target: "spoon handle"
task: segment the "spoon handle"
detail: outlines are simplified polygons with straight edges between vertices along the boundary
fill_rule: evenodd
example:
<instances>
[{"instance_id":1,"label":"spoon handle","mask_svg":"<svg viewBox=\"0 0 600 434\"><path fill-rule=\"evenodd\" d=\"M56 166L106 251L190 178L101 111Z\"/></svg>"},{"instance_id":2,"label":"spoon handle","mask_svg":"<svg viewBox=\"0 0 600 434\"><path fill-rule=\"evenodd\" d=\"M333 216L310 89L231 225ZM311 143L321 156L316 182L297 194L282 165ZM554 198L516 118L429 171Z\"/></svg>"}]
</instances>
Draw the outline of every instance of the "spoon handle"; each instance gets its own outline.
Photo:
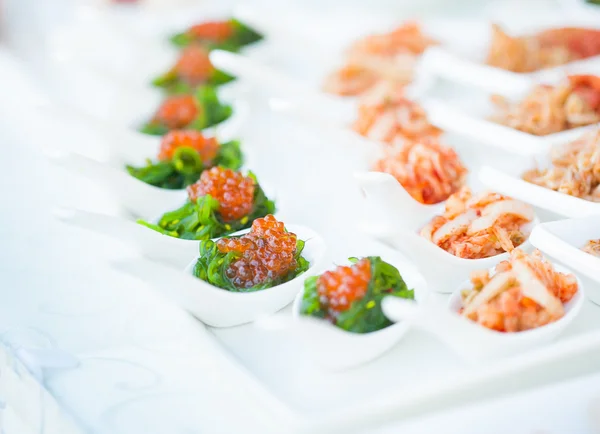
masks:
<instances>
[{"instance_id":1,"label":"spoon handle","mask_svg":"<svg viewBox=\"0 0 600 434\"><path fill-rule=\"evenodd\" d=\"M198 253L199 241L183 240L161 234L135 222L124 218L70 208L57 208L53 211L55 217L67 224L79 227L110 236L134 246L145 256L153 260L163 261L182 268Z\"/></svg>"},{"instance_id":2,"label":"spoon handle","mask_svg":"<svg viewBox=\"0 0 600 434\"><path fill-rule=\"evenodd\" d=\"M126 172L125 168L121 169L114 168L109 165L76 153L64 152L57 152L53 150L46 150L46 157L59 166L88 178L102 183L117 199L123 208L146 220L152 219L171 209L178 207L186 200L186 190L170 190L158 188L145 183L133 177Z\"/></svg>"}]
</instances>

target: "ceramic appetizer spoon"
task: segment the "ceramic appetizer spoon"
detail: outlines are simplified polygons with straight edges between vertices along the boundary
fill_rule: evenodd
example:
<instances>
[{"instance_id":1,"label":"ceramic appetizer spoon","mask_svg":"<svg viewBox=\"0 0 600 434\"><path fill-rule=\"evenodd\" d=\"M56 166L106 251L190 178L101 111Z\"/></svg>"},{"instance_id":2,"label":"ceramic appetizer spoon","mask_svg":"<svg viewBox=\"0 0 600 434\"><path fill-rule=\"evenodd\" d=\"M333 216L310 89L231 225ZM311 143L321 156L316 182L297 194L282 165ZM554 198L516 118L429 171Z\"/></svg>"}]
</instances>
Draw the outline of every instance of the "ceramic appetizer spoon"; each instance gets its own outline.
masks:
<instances>
[{"instance_id":1,"label":"ceramic appetizer spoon","mask_svg":"<svg viewBox=\"0 0 600 434\"><path fill-rule=\"evenodd\" d=\"M391 174L377 172L355 173L356 179L373 211L371 214L372 218L378 218L363 227L364 231L399 250L413 260L416 264L428 267L427 282L430 290L448 294L471 271L489 268L499 261L508 258L508 253L480 259L468 259L455 256L420 235L419 232L434 216L443 214L445 204L426 205L415 200ZM524 231L528 232L538 223L538 218L534 215L533 220L524 226ZM526 251L530 246L529 241L525 241L520 247Z\"/></svg>"},{"instance_id":2,"label":"ceramic appetizer spoon","mask_svg":"<svg viewBox=\"0 0 600 434\"><path fill-rule=\"evenodd\" d=\"M174 201L180 199L174 206L160 210L156 214L138 215L139 219L130 216L125 218L105 215L79 210L68 210L58 211L57 217L68 223L108 234L117 238L131 242L146 256L153 258L170 258L171 262L180 263L182 256L189 259L189 252L193 252L197 249L198 241L221 236L238 231L251 226L255 220L275 212L275 203L267 197L258 180L251 172L247 173L219 167L214 167L203 172L199 180L183 192L184 198L173 196Z\"/></svg>"},{"instance_id":3,"label":"ceramic appetizer spoon","mask_svg":"<svg viewBox=\"0 0 600 434\"><path fill-rule=\"evenodd\" d=\"M453 293L450 298L447 306L431 303L421 306L406 300L388 297L383 302L383 310L387 317L394 321L408 322L412 326L423 330L439 338L455 352L471 362L479 362L514 355L525 352L534 347L546 344L555 339L577 316L581 310L584 300L584 290L581 281L577 278L578 290L571 300L564 305L564 316L557 321L529 330L517 332L499 332L487 328L461 316L459 312L462 307L462 291L472 286L470 281L463 282ZM555 269L560 272L569 272L564 268L554 264Z\"/></svg>"},{"instance_id":4,"label":"ceramic appetizer spoon","mask_svg":"<svg viewBox=\"0 0 600 434\"><path fill-rule=\"evenodd\" d=\"M595 281L600 283L600 258L583 250L590 241L600 239L600 228L598 224L600 220L600 215L588 217L555 221L541 224L535 227L530 237L532 245L551 257L584 274Z\"/></svg>"},{"instance_id":5,"label":"ceramic appetizer spoon","mask_svg":"<svg viewBox=\"0 0 600 434\"><path fill-rule=\"evenodd\" d=\"M288 305L301 290L304 279L313 274L319 267L325 253L325 243L317 233L306 227L292 224L285 227L296 235L298 240L306 241L301 255L309 262L309 268L301 274L286 282L273 287L251 292L233 292L212 285L194 275L197 259L192 260L184 270L178 270L159 263L140 258L114 264L115 268L146 281L201 321L213 327L229 327L251 322L271 314ZM237 235L243 234L247 231L240 231Z\"/></svg>"},{"instance_id":6,"label":"ceramic appetizer spoon","mask_svg":"<svg viewBox=\"0 0 600 434\"><path fill-rule=\"evenodd\" d=\"M288 325L291 331L296 334L315 362L328 369L338 370L345 369L360 365L379 357L395 345L409 329L408 323L401 322L371 331L364 332L370 323L388 322L381 312L377 314L364 312L372 309L376 311L375 301L370 301L365 305L363 310L356 310L356 304L361 302L361 298L353 301L346 313L353 309L356 315L365 315L361 320L349 319L356 331L348 331L324 319L302 313L305 295L309 285L305 284L305 288L296 297L293 308L293 321ZM425 302L428 293L425 281L421 274L410 264L404 260L394 257L393 265L387 262L386 267L398 268L406 289L412 289L414 299L419 305ZM385 261L386 258L368 257L361 260L368 260ZM372 287L369 291L375 291L375 282L371 281ZM403 296L403 291L399 291L399 296ZM360 265L360 261L352 267ZM391 279L388 274L385 279Z\"/></svg>"}]
</instances>

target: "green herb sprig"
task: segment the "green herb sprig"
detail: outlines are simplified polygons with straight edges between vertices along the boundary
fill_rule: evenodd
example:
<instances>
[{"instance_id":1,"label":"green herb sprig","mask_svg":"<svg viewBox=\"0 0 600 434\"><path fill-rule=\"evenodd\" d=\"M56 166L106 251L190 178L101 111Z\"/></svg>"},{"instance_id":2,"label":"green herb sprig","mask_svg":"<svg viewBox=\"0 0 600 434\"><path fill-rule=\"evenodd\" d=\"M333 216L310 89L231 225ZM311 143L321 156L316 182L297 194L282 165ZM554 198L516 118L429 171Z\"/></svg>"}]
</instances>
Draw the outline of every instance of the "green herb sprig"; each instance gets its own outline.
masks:
<instances>
[{"instance_id":1,"label":"green herb sprig","mask_svg":"<svg viewBox=\"0 0 600 434\"><path fill-rule=\"evenodd\" d=\"M209 195L200 197L194 202L190 201L178 209L164 214L156 225L139 219L138 223L166 235L182 239L193 240L205 240L230 234L243 229L249 228L254 220L275 212L275 205L273 201L267 198L253 173L249 172L248 176L255 180L256 186L252 210L250 214L238 220L230 222L223 222L218 212L219 202Z\"/></svg>"},{"instance_id":2,"label":"green herb sprig","mask_svg":"<svg viewBox=\"0 0 600 434\"><path fill-rule=\"evenodd\" d=\"M239 258L239 253L235 252L224 253L220 252L215 242L211 240L200 242L199 257L194 267L193 272L195 276L213 285L226 290L234 292L254 292L276 286L291 280L308 270L310 263L301 255L305 245L304 241L298 239L296 243L296 250L294 256L296 260L297 266L286 274L251 287L249 288L239 288L234 285L227 276L226 273L232 262Z\"/></svg>"},{"instance_id":3,"label":"green herb sprig","mask_svg":"<svg viewBox=\"0 0 600 434\"><path fill-rule=\"evenodd\" d=\"M248 26L235 19L231 19L228 21L233 28L233 33L231 37L222 42L217 42L206 39L195 38L187 32L184 32L173 35L170 39L171 43L178 47L184 47L192 43L201 43L210 49L220 49L234 52L238 51L241 47L255 43L263 39L263 36Z\"/></svg>"},{"instance_id":4,"label":"green herb sprig","mask_svg":"<svg viewBox=\"0 0 600 434\"><path fill-rule=\"evenodd\" d=\"M185 128L200 131L220 123L229 118L233 112L232 106L224 104L220 101L215 87L207 86L198 87L194 92L194 97L199 108L197 117L189 124ZM169 128L157 120L153 119L143 125L140 131L147 134L154 135L163 135L169 132Z\"/></svg>"},{"instance_id":5,"label":"green herb sprig","mask_svg":"<svg viewBox=\"0 0 600 434\"><path fill-rule=\"evenodd\" d=\"M234 170L239 170L243 163L243 155L240 148L240 142L236 140L220 144L218 154L209 167L204 165L197 151L188 147L181 147L176 150L171 160L154 162L148 159L146 165L141 167L136 167L129 165L126 166L127 171L136 178L146 183L160 188L171 189L182 189L196 182L204 170L210 167L216 166L220 166Z\"/></svg>"},{"instance_id":6,"label":"green herb sprig","mask_svg":"<svg viewBox=\"0 0 600 434\"><path fill-rule=\"evenodd\" d=\"M393 323L383 314L381 306L382 299L387 296L394 296L407 299L414 299L414 290L408 288L398 270L392 265L384 261L379 256L371 256L367 258L371 264L371 277L366 294L359 300L355 300L347 310L342 312L333 320L335 325L346 331L357 333L367 333L383 329ZM301 306L301 313L305 315L328 319L327 309L321 303L318 292L317 283L319 276L313 276L305 280L304 293ZM358 258L350 258L351 263L356 263Z\"/></svg>"}]
</instances>

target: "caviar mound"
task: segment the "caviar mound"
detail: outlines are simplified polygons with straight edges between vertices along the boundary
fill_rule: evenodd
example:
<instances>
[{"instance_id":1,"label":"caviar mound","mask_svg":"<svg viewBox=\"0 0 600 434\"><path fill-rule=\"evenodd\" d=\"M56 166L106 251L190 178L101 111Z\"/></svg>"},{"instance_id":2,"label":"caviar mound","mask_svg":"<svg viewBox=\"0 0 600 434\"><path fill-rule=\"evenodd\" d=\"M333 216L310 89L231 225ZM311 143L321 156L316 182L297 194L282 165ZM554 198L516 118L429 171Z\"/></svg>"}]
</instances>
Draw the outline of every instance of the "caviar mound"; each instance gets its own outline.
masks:
<instances>
[{"instance_id":1,"label":"caviar mound","mask_svg":"<svg viewBox=\"0 0 600 434\"><path fill-rule=\"evenodd\" d=\"M262 40L263 36L241 22L235 19L228 19L230 20L210 21L196 24L192 26L184 32L173 35L170 40L173 44L179 47L184 47L193 44L201 44L209 49L220 49L232 51L237 51L242 47Z\"/></svg>"},{"instance_id":2,"label":"caviar mound","mask_svg":"<svg viewBox=\"0 0 600 434\"><path fill-rule=\"evenodd\" d=\"M340 312L347 310L355 300L359 300L366 294L371 276L371 265L368 259L362 259L351 266L338 266L335 270L326 272L321 275L317 282L317 288L321 304L328 309L328 315L334 318L338 316Z\"/></svg>"},{"instance_id":3,"label":"caviar mound","mask_svg":"<svg viewBox=\"0 0 600 434\"><path fill-rule=\"evenodd\" d=\"M381 302L385 296L393 296L408 299L414 299L414 290L408 288L398 270L392 265L375 256L360 259L350 258L353 266L341 266L332 271L325 272L320 276L312 276L305 280L304 291L300 308L300 314L323 319L344 330L355 333L367 333L380 330L392 324L383 313L381 306Z\"/></svg>"},{"instance_id":4,"label":"caviar mound","mask_svg":"<svg viewBox=\"0 0 600 434\"><path fill-rule=\"evenodd\" d=\"M234 34L234 29L231 23L226 21L210 21L204 23L193 25L187 32L190 36L196 39L206 40L216 42L223 42L230 38Z\"/></svg>"},{"instance_id":5,"label":"caviar mound","mask_svg":"<svg viewBox=\"0 0 600 434\"><path fill-rule=\"evenodd\" d=\"M267 281L275 281L281 278L297 267L295 256L297 241L297 236L286 231L283 223L276 220L274 216L270 215L263 218L255 220L249 233L238 238L220 239L217 243L218 251L225 254L233 252L240 257L232 262L225 272L228 279L238 288L248 288L265 283Z\"/></svg>"},{"instance_id":6,"label":"caviar mound","mask_svg":"<svg viewBox=\"0 0 600 434\"><path fill-rule=\"evenodd\" d=\"M162 103L150 121L141 127L140 131L147 134L156 135L163 135L171 130L180 129L202 130L220 123L229 118L233 112L232 107L221 102L215 87L207 83L207 84L193 89L186 85L182 88L185 94L175 94L167 97ZM155 80L155 86L159 84ZM163 83L166 87L168 83Z\"/></svg>"},{"instance_id":7,"label":"caviar mound","mask_svg":"<svg viewBox=\"0 0 600 434\"><path fill-rule=\"evenodd\" d=\"M215 68L209 58L209 49L199 44L192 44L183 49L175 65L166 72L153 80L152 84L157 87L162 88L169 94L179 95L192 93L194 89L201 85L218 86L231 82L235 78Z\"/></svg>"},{"instance_id":8,"label":"caviar mound","mask_svg":"<svg viewBox=\"0 0 600 434\"><path fill-rule=\"evenodd\" d=\"M200 109L192 95L179 95L169 97L161 104L154 117L153 121L164 126L168 129L180 129L185 127L193 121L199 113Z\"/></svg>"},{"instance_id":9,"label":"caviar mound","mask_svg":"<svg viewBox=\"0 0 600 434\"><path fill-rule=\"evenodd\" d=\"M207 138L202 134L194 130L173 130L162 137L158 158L160 161L172 160L177 150L184 148L188 148L194 150L199 155L201 160L204 165L208 165L214 160L218 153L219 149L219 145L215 137Z\"/></svg>"},{"instance_id":10,"label":"caviar mound","mask_svg":"<svg viewBox=\"0 0 600 434\"><path fill-rule=\"evenodd\" d=\"M275 204L265 194L254 174L250 172L244 177L241 173L230 170L235 179L241 179L241 184L247 187L251 185L253 192L249 200L244 198L242 210L239 200L237 187L235 182L227 185L226 189L222 190L223 196L223 204L210 194L202 195L197 184L203 184L201 180L189 187L192 193L188 202L178 209L165 213L159 220L157 224L149 223L142 220L137 222L165 235L187 240L206 240L230 234L240 230L249 228L255 220L275 212ZM201 175L210 180L205 187L212 185L215 172L219 174L228 169L221 167L205 170ZM221 211L225 211L225 216L231 217L234 212L239 219L225 221ZM225 161L226 157L222 149L216 161ZM217 190L211 190L212 194L218 194Z\"/></svg>"},{"instance_id":11,"label":"caviar mound","mask_svg":"<svg viewBox=\"0 0 600 434\"><path fill-rule=\"evenodd\" d=\"M183 189L197 182L204 170L217 165L235 170L239 169L243 163L243 158L239 141L235 140L220 144L215 137L206 137L200 132L193 130L172 130L163 136L156 161L147 159L145 165L141 166L126 165L125 167L129 174L143 182L156 187L167 189Z\"/></svg>"},{"instance_id":12,"label":"caviar mound","mask_svg":"<svg viewBox=\"0 0 600 434\"><path fill-rule=\"evenodd\" d=\"M196 201L200 196L205 196L209 195L219 203L218 211L224 222L237 220L249 214L252 208L255 189L255 184L252 178L243 176L240 172L236 172L232 170L219 167L214 167L209 170L203 172L198 182L188 187L188 193L189 197L192 202Z\"/></svg>"},{"instance_id":13,"label":"caviar mound","mask_svg":"<svg viewBox=\"0 0 600 434\"><path fill-rule=\"evenodd\" d=\"M211 240L203 241L200 245L200 255L194 268L194 275L199 278L215 286L235 292L251 292L268 288L290 281L308 269L311 264L301 255L304 248L304 241L298 239L296 235L287 231L283 223L278 221L272 215L268 215L263 218L256 219L248 233L237 237L222 238L216 242Z\"/></svg>"}]
</instances>

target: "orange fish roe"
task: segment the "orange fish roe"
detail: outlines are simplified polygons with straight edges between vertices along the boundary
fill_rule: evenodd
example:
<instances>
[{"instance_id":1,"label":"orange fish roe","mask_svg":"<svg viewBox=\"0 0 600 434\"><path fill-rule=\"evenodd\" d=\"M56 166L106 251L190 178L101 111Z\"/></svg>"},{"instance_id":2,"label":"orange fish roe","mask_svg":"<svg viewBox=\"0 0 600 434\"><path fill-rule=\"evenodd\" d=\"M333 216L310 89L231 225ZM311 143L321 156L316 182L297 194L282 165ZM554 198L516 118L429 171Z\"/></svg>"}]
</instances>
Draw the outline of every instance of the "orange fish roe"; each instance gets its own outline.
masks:
<instances>
[{"instance_id":1,"label":"orange fish roe","mask_svg":"<svg viewBox=\"0 0 600 434\"><path fill-rule=\"evenodd\" d=\"M198 152L204 165L209 165L217 155L219 149L219 145L215 137L206 138L199 132L192 130L173 130L162 137L158 159L162 161L167 161L172 159L176 150L184 147L193 149Z\"/></svg>"},{"instance_id":2,"label":"orange fish roe","mask_svg":"<svg viewBox=\"0 0 600 434\"><path fill-rule=\"evenodd\" d=\"M297 238L295 234L286 232L284 224L271 215L267 215L263 218L256 219L253 223L250 232L238 238L223 238L217 241L217 247L221 253L236 252L242 256L232 262L226 271L226 275L237 288L248 288L284 277L298 266L295 258Z\"/></svg>"},{"instance_id":3,"label":"orange fish roe","mask_svg":"<svg viewBox=\"0 0 600 434\"><path fill-rule=\"evenodd\" d=\"M210 61L208 50L199 45L191 45L183 50L174 68L175 71L181 79L191 84L198 84L207 80L215 69Z\"/></svg>"},{"instance_id":4,"label":"orange fish roe","mask_svg":"<svg viewBox=\"0 0 600 434\"><path fill-rule=\"evenodd\" d=\"M224 221L228 222L241 219L243 217L248 215L252 210L254 200L255 182L252 178L243 176L240 172L236 172L232 170L219 167L214 167L209 170L205 170L201 175L199 181L187 188L189 199L194 202L201 196L210 195L219 202L219 213Z\"/></svg>"},{"instance_id":5,"label":"orange fish roe","mask_svg":"<svg viewBox=\"0 0 600 434\"><path fill-rule=\"evenodd\" d=\"M159 108L154 118L154 120L164 125L170 129L184 128L194 120L198 114L200 107L198 107L194 97L190 95L181 95L179 96L172 96L166 99Z\"/></svg>"},{"instance_id":6,"label":"orange fish roe","mask_svg":"<svg viewBox=\"0 0 600 434\"><path fill-rule=\"evenodd\" d=\"M365 258L350 266L338 266L335 270L326 272L321 275L316 283L321 305L327 308L329 313L333 318L337 317L340 313L348 309L355 300L359 300L366 294L371 277L371 264L369 260Z\"/></svg>"},{"instance_id":7,"label":"orange fish roe","mask_svg":"<svg viewBox=\"0 0 600 434\"><path fill-rule=\"evenodd\" d=\"M213 41L216 42L223 42L230 38L234 34L234 29L230 22L224 21L213 21L195 25L188 30L188 34L195 38Z\"/></svg>"}]
</instances>

